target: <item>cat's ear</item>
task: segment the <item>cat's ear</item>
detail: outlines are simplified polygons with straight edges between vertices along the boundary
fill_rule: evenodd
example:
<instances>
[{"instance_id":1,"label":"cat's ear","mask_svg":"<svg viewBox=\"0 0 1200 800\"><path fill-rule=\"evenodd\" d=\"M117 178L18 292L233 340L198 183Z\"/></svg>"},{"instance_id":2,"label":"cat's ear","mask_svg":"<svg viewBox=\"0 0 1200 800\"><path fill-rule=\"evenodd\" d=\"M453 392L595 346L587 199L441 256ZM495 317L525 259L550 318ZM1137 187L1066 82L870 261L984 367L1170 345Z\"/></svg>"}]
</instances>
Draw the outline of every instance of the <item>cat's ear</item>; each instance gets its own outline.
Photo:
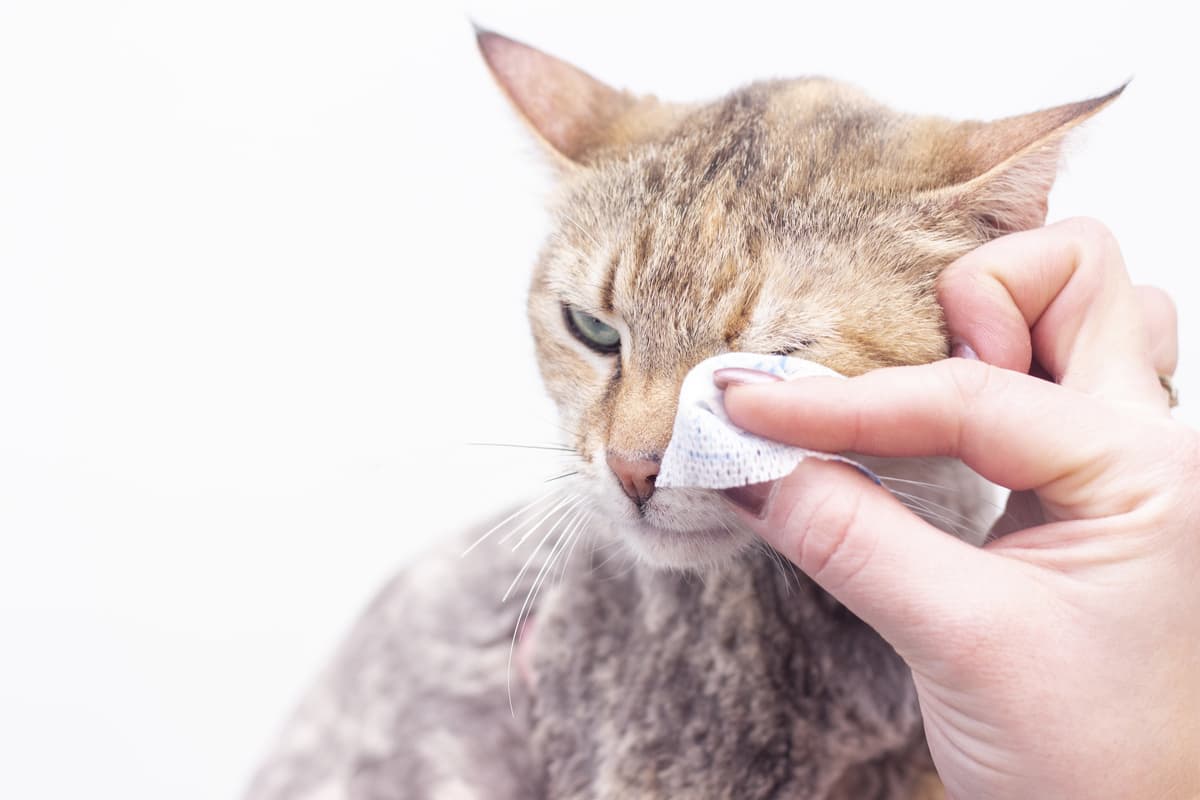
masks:
<instances>
[{"instance_id":1,"label":"cat's ear","mask_svg":"<svg viewBox=\"0 0 1200 800\"><path fill-rule=\"evenodd\" d=\"M1041 226L1046 220L1048 196L1057 173L1064 139L1069 132L1111 103L1125 89L1123 85L1108 94L1086 100L985 123L963 123L959 128L957 182L941 191L948 192L956 209L970 215L990 237Z\"/></svg>"},{"instance_id":2,"label":"cat's ear","mask_svg":"<svg viewBox=\"0 0 1200 800\"><path fill-rule=\"evenodd\" d=\"M591 150L605 144L620 120L638 101L629 94L612 88L570 64L534 48L490 31L476 28L477 41L482 55L497 83L535 135L547 148L555 159L565 166L583 161Z\"/></svg>"}]
</instances>

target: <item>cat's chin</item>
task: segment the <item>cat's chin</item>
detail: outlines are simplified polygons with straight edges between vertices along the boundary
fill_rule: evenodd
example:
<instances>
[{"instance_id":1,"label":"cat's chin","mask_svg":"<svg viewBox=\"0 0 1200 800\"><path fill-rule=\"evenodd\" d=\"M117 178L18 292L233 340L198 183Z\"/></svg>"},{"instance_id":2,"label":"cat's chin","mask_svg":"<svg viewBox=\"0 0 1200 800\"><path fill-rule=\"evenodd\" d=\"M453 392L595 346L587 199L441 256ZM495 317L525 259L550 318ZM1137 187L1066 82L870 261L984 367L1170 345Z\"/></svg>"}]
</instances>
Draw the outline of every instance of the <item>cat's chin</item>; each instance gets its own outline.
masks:
<instances>
[{"instance_id":1,"label":"cat's chin","mask_svg":"<svg viewBox=\"0 0 1200 800\"><path fill-rule=\"evenodd\" d=\"M705 509L706 503L690 497L686 503L664 502L652 503L643 516L636 519L620 519L614 526L623 544L642 562L653 567L672 570L708 570L728 562L753 544L754 537L722 508Z\"/></svg>"},{"instance_id":2,"label":"cat's chin","mask_svg":"<svg viewBox=\"0 0 1200 800\"><path fill-rule=\"evenodd\" d=\"M740 518L715 491L700 489L659 489L639 510L622 491L614 479L594 481L588 485L593 505L607 529L607 538L645 566L666 570L706 571L728 563L755 545L757 539L742 523Z\"/></svg>"},{"instance_id":3,"label":"cat's chin","mask_svg":"<svg viewBox=\"0 0 1200 800\"><path fill-rule=\"evenodd\" d=\"M748 534L720 529L682 532L657 528L644 522L634 525L625 525L623 531L625 544L641 562L656 568L671 570L706 570L716 568L730 561L752 544L752 539Z\"/></svg>"}]
</instances>

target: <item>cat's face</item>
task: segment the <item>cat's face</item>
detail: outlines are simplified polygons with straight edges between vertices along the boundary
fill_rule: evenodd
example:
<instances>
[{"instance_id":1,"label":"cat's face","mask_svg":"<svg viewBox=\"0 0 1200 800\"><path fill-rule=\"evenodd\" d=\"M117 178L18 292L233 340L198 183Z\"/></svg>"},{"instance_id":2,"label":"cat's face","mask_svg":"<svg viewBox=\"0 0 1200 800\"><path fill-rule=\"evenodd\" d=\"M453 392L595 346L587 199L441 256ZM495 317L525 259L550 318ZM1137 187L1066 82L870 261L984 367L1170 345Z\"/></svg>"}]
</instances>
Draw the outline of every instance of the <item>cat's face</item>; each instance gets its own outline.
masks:
<instances>
[{"instance_id":1,"label":"cat's face","mask_svg":"<svg viewBox=\"0 0 1200 800\"><path fill-rule=\"evenodd\" d=\"M946 356L947 341L933 286L940 268L991 236L1041 223L1063 132L1104 104L1106 98L985 125L899 115L832 81L808 80L755 84L707 106L675 106L618 93L564 63L513 41L484 32L479 43L496 78L560 165L560 188L553 208L554 228L535 269L528 305L541 371L581 462L576 479L627 546L647 562L687 568L719 562L754 541L714 491L654 488L655 466L670 438L680 384L690 368L709 356L730 351L796 354L851 376L880 366L922 363Z\"/></svg>"}]
</instances>

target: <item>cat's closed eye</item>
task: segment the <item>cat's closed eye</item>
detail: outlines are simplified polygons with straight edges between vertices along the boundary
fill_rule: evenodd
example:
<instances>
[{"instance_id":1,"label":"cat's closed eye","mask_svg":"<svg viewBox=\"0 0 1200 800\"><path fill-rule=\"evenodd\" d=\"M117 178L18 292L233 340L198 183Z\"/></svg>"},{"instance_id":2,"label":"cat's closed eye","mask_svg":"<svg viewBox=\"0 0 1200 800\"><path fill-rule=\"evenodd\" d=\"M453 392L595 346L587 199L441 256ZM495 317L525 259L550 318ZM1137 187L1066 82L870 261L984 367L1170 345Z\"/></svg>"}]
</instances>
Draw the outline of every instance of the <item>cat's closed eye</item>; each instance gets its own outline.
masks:
<instances>
[{"instance_id":1,"label":"cat's closed eye","mask_svg":"<svg viewBox=\"0 0 1200 800\"><path fill-rule=\"evenodd\" d=\"M816 339L810 338L802 338L791 341L787 346L778 348L771 351L771 355L782 356L790 356L802 353L806 350L814 345Z\"/></svg>"},{"instance_id":2,"label":"cat's closed eye","mask_svg":"<svg viewBox=\"0 0 1200 800\"><path fill-rule=\"evenodd\" d=\"M564 318L568 328L574 336L590 348L600 353L609 354L620 352L620 334L616 329L595 317L569 305L563 305Z\"/></svg>"}]
</instances>

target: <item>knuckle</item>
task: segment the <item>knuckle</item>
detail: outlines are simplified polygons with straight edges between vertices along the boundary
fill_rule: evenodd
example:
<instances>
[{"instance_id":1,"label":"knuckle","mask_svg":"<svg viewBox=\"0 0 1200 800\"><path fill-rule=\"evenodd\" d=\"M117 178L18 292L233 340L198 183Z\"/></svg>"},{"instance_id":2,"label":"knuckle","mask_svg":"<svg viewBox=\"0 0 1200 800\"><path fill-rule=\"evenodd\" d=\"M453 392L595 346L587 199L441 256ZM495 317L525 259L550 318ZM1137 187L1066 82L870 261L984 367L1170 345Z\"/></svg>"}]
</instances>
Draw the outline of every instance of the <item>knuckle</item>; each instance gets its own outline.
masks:
<instances>
[{"instance_id":1,"label":"knuckle","mask_svg":"<svg viewBox=\"0 0 1200 800\"><path fill-rule=\"evenodd\" d=\"M809 498L807 502L798 503L788 521L788 528L796 538L795 561L805 573L829 590L835 592L861 570L869 558L869 554L854 546L862 505L862 497L860 492L844 492L833 490Z\"/></svg>"},{"instance_id":2,"label":"knuckle","mask_svg":"<svg viewBox=\"0 0 1200 800\"><path fill-rule=\"evenodd\" d=\"M1088 217L1075 217L1064 221L1063 225L1071 240L1075 252L1076 268L1092 272L1098 275L1112 272L1124 272L1124 264L1118 242L1114 234L1105 224L1094 218Z\"/></svg>"},{"instance_id":3,"label":"knuckle","mask_svg":"<svg viewBox=\"0 0 1200 800\"><path fill-rule=\"evenodd\" d=\"M1099 220L1092 217L1080 216L1069 218L1059 224L1074 238L1082 243L1093 247L1100 246L1106 248L1115 247L1116 239L1109 227Z\"/></svg>"},{"instance_id":4,"label":"knuckle","mask_svg":"<svg viewBox=\"0 0 1200 800\"><path fill-rule=\"evenodd\" d=\"M990 392L995 378L995 370L984 363L969 360L956 359L943 362L950 391L957 407L963 409L968 409L977 404L979 399Z\"/></svg>"},{"instance_id":5,"label":"knuckle","mask_svg":"<svg viewBox=\"0 0 1200 800\"><path fill-rule=\"evenodd\" d=\"M975 273L975 267L965 256L953 262L939 273L936 280L936 289L939 294L951 291L960 284L968 283L973 277Z\"/></svg>"},{"instance_id":6,"label":"knuckle","mask_svg":"<svg viewBox=\"0 0 1200 800\"><path fill-rule=\"evenodd\" d=\"M1164 309L1169 308L1173 311L1176 307L1173 297L1165 290L1160 287L1149 284L1140 284L1135 286L1136 291L1147 298L1149 302L1160 304Z\"/></svg>"},{"instance_id":7,"label":"knuckle","mask_svg":"<svg viewBox=\"0 0 1200 800\"><path fill-rule=\"evenodd\" d=\"M984 363L959 359L951 359L943 362L950 406L947 410L946 424L950 426L945 455L960 456L969 445L968 439L973 435L973 422L977 409L985 403L985 399L1001 390L1005 373Z\"/></svg>"},{"instance_id":8,"label":"knuckle","mask_svg":"<svg viewBox=\"0 0 1200 800\"><path fill-rule=\"evenodd\" d=\"M1170 528L1172 521L1188 514L1190 509L1200 512L1200 499L1194 488L1200 484L1200 434L1171 420L1166 420L1131 429L1122 437L1120 445L1109 454L1109 471L1122 471L1125 476L1122 512L1135 513L1146 530L1160 531Z\"/></svg>"},{"instance_id":9,"label":"knuckle","mask_svg":"<svg viewBox=\"0 0 1200 800\"><path fill-rule=\"evenodd\" d=\"M1177 326L1178 314L1177 305L1171 295L1159 287L1150 285L1140 285L1133 287L1143 305L1143 310L1147 315L1151 315L1164 327L1173 329Z\"/></svg>"},{"instance_id":10,"label":"knuckle","mask_svg":"<svg viewBox=\"0 0 1200 800\"><path fill-rule=\"evenodd\" d=\"M961 359L942 362L947 373L948 380L962 403L967 404L985 391L990 378L990 371L983 363Z\"/></svg>"}]
</instances>

